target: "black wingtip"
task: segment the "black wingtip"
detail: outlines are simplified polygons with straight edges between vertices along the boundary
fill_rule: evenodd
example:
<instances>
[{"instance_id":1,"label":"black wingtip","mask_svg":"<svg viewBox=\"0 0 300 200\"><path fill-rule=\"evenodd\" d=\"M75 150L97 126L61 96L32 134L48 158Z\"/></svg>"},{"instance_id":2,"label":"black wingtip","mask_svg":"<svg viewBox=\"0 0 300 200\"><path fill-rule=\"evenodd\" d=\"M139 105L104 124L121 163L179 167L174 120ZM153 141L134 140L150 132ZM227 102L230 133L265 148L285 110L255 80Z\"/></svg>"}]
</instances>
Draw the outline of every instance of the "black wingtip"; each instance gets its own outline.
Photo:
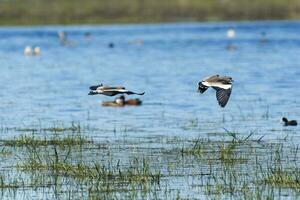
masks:
<instances>
[{"instance_id":1,"label":"black wingtip","mask_svg":"<svg viewBox=\"0 0 300 200\"><path fill-rule=\"evenodd\" d=\"M226 105L227 104L220 104L219 102L220 107L224 108Z\"/></svg>"},{"instance_id":2,"label":"black wingtip","mask_svg":"<svg viewBox=\"0 0 300 200\"><path fill-rule=\"evenodd\" d=\"M205 92L205 91L209 88L201 83L203 82L199 82L198 85L198 90L201 94Z\"/></svg>"},{"instance_id":3,"label":"black wingtip","mask_svg":"<svg viewBox=\"0 0 300 200\"><path fill-rule=\"evenodd\" d=\"M90 86L89 89L92 90L96 90L99 86Z\"/></svg>"},{"instance_id":4,"label":"black wingtip","mask_svg":"<svg viewBox=\"0 0 300 200\"><path fill-rule=\"evenodd\" d=\"M101 85L97 85L91 86L88 88L91 90L97 90L97 88L103 86L103 84L99 84Z\"/></svg>"}]
</instances>

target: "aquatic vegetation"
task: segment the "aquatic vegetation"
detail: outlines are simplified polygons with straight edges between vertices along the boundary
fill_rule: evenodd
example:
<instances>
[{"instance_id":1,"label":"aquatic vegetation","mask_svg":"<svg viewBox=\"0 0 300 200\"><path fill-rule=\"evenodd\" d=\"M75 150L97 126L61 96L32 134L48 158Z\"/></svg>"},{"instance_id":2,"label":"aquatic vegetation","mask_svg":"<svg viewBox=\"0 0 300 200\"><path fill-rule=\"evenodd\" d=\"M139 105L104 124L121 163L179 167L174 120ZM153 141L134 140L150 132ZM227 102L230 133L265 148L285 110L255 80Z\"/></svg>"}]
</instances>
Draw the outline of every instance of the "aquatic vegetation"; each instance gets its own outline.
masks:
<instances>
[{"instance_id":1,"label":"aquatic vegetation","mask_svg":"<svg viewBox=\"0 0 300 200\"><path fill-rule=\"evenodd\" d=\"M11 181L12 180L8 181L7 178L2 174L0 174L0 189L17 189L25 186L24 185L24 184L16 179Z\"/></svg>"},{"instance_id":2,"label":"aquatic vegetation","mask_svg":"<svg viewBox=\"0 0 300 200\"><path fill-rule=\"evenodd\" d=\"M66 161L68 159L59 160L56 149L53 158L49 158L42 160L43 155L37 155L37 152L30 156L29 160L27 162L19 164L18 168L23 171L40 171L53 172L57 175L66 176L72 177L78 179L82 179L91 181L96 180L96 181L111 182L121 184L152 182L159 183L161 175L159 172L152 173L149 167L149 162L145 159L140 160L137 158L133 159L133 160L128 167L124 169L121 164L120 160L115 164L110 163L106 166L99 162L95 162L90 165L80 162L74 164Z\"/></svg>"},{"instance_id":3,"label":"aquatic vegetation","mask_svg":"<svg viewBox=\"0 0 300 200\"><path fill-rule=\"evenodd\" d=\"M5 1L1 2L0 11L2 14L1 24L40 24L49 23L53 24L80 23L109 23L113 22L117 23L124 22L160 22L184 20L229 20L262 19L280 19L297 18L298 14L299 6L295 0L279 0L275 1L269 0L255 0L251 2L234 0L221 2L217 1L178 1L172 0L165 2L154 0L135 1L125 0L121 4L116 0L109 1L105 0L98 2L87 0L83 6L79 0L75 0L71 2L65 0L49 2L28 0L29 4L19 0L13 2ZM41 12L46 6L49 12ZM31 3L35 3L35 7L30 7Z\"/></svg>"},{"instance_id":4,"label":"aquatic vegetation","mask_svg":"<svg viewBox=\"0 0 300 200\"><path fill-rule=\"evenodd\" d=\"M297 152L298 154L298 147L295 148L293 153L292 151L290 155L287 155L283 154L283 149L282 145L278 145L275 150L271 155L273 159L269 161L268 165L266 170L261 172L261 183L271 185L276 187L291 188L296 189L300 191L300 169L299 164L297 161L298 157ZM286 163L284 160L289 158L290 162Z\"/></svg>"},{"instance_id":5,"label":"aquatic vegetation","mask_svg":"<svg viewBox=\"0 0 300 200\"><path fill-rule=\"evenodd\" d=\"M245 199L270 199L281 196L280 190L286 190L292 195L297 195L300 190L300 175L298 147L290 144L287 138L270 142L263 141L261 137L255 137L255 130L247 134L242 134L226 130L222 140L202 139L187 139L183 137L144 138L143 144L129 138L124 141L107 144L93 141L88 139L81 134L57 134L42 138L38 132L28 136L24 135L13 139L1 140L0 145L4 152L12 152L4 158L11 160L10 168L13 172L7 170L1 162L0 166L3 170L0 179L0 190L12 189L17 191L25 188L35 190L47 187L54 189L61 199L75 198L82 194L90 199L118 199L121 195L130 199L156 198L173 199L184 199L201 195L207 198L220 199L230 197L241 197ZM48 196L52 192L41 194ZM185 188L191 192L186 193Z\"/></svg>"},{"instance_id":6,"label":"aquatic vegetation","mask_svg":"<svg viewBox=\"0 0 300 200\"><path fill-rule=\"evenodd\" d=\"M32 133L39 132L51 132L55 133L64 132L73 132L80 133L81 131L81 125L78 123L73 122L72 121L71 126L66 127L62 124L56 124L55 122L54 126L46 128L39 127L35 128L10 128L17 131L26 132L34 132Z\"/></svg>"},{"instance_id":7,"label":"aquatic vegetation","mask_svg":"<svg viewBox=\"0 0 300 200\"><path fill-rule=\"evenodd\" d=\"M4 146L14 146L12 147L19 146L45 146L54 145L61 146L65 146L80 145L92 143L94 141L85 139L80 135L69 135L65 137L61 138L54 137L49 139L45 137L43 138L39 138L34 136L30 136L22 135L18 137L13 139L8 140L0 140L0 143L3 143Z\"/></svg>"}]
</instances>

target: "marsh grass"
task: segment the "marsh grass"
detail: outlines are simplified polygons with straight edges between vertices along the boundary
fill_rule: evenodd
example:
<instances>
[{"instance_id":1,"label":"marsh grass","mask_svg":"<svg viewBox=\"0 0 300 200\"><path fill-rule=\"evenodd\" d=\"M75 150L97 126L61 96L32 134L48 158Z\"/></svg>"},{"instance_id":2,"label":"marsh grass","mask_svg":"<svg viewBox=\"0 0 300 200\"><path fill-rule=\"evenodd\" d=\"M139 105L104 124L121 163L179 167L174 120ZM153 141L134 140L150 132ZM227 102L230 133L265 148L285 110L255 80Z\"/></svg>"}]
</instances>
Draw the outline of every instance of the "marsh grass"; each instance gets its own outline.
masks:
<instances>
[{"instance_id":1,"label":"marsh grass","mask_svg":"<svg viewBox=\"0 0 300 200\"><path fill-rule=\"evenodd\" d=\"M78 135L69 135L65 137L57 137L53 136L52 138L43 137L45 138L40 138L33 135L29 136L25 135L22 135L13 139L0 140L0 144L1 143L5 146L17 147L28 146L35 146L33 147L42 146L47 146L51 145L62 146L70 146L79 145L90 144L94 142L91 140L84 139L81 135L77 134Z\"/></svg>"},{"instance_id":2,"label":"marsh grass","mask_svg":"<svg viewBox=\"0 0 300 200\"><path fill-rule=\"evenodd\" d=\"M299 156L298 146L291 145L286 139L281 141L267 142L263 141L263 136L256 139L254 131L243 137L238 133L226 131L227 139L222 141L215 141L204 139L197 139L186 144L180 149L176 148L167 151L170 153L176 151L181 154L182 158L185 162L183 166L186 167L186 161L194 163L189 165L195 168L200 168L201 173L205 181L205 194L213 198L222 199L228 195L237 198L242 196L246 199L272 199L278 194L274 188L280 188L288 190L292 190L296 193L300 192L300 179Z\"/></svg>"},{"instance_id":3,"label":"marsh grass","mask_svg":"<svg viewBox=\"0 0 300 200\"><path fill-rule=\"evenodd\" d=\"M261 182L265 184L274 185L272 186L287 188L292 188L300 190L300 170L297 166L297 168L284 169L278 168L269 168L267 172L265 173L264 174Z\"/></svg>"},{"instance_id":4,"label":"marsh grass","mask_svg":"<svg viewBox=\"0 0 300 200\"><path fill-rule=\"evenodd\" d=\"M218 1L214 0L208 1L203 1L187 0L183 1L171 0L166 1L152 0L124 0L121 2L117 0L98 0L100 1L86 0L85 4L78 0L69 1L65 0L41 1L29 0L25 1L19 0L13 1L0 1L0 24L42 24L91 23L131 22L153 22L201 20L229 20L262 19L282 19L295 18L299 17L299 3L295 0L254 0L250 2L244 0Z\"/></svg>"},{"instance_id":5,"label":"marsh grass","mask_svg":"<svg viewBox=\"0 0 300 200\"><path fill-rule=\"evenodd\" d=\"M298 189L296 190L300 191L300 171L299 162L297 162L298 158L298 146L294 148L290 155L285 155L284 150L282 145L278 144L274 151L271 155L273 159L269 160L268 167L267 165L266 170L262 170L262 167L261 170L261 183L270 185L278 187L289 188ZM290 162L286 162L287 159ZM295 155L291 155L292 153Z\"/></svg>"},{"instance_id":6,"label":"marsh grass","mask_svg":"<svg viewBox=\"0 0 300 200\"><path fill-rule=\"evenodd\" d=\"M38 173L44 176L50 176L67 178L78 184L87 184L90 192L94 193L103 192L112 193L135 190L138 188L148 191L153 187L144 185L160 184L161 174L159 169L153 169L150 164L148 159L142 156L133 158L123 164L119 158L116 162L111 156L109 150L99 143L95 144L93 141L85 139L80 135L73 135L64 137L53 137L41 139L33 136L21 136L11 140L1 140L3 146L23 149L21 155L17 156L17 161L16 170L24 173L33 174ZM42 187L41 182L34 179L29 185L37 187Z\"/></svg>"},{"instance_id":7,"label":"marsh grass","mask_svg":"<svg viewBox=\"0 0 300 200\"><path fill-rule=\"evenodd\" d=\"M69 126L65 127L63 124L55 123L54 124L52 127L42 128L40 124L37 128L31 128L33 127L27 128L12 128L9 130L14 130L22 132L30 132L34 133L39 132L44 132L61 133L67 132L80 133L82 129L80 123L71 122L71 126Z\"/></svg>"},{"instance_id":8,"label":"marsh grass","mask_svg":"<svg viewBox=\"0 0 300 200\"><path fill-rule=\"evenodd\" d=\"M162 139L144 138L143 143L132 140L121 141L107 145L87 139L83 135L84 129L80 134L71 132L41 137L41 132L0 141L0 145L4 152L11 152L12 155L7 157L14 163L7 168L12 169L14 176L8 179L8 172L5 168L0 177L0 190L11 189L18 190L24 188L54 188L62 193L72 195L62 199L78 198L78 193L86 195L91 199L118 199L122 196L127 199L170 199L195 197L201 195L211 199L237 198L242 199L271 199L281 196L280 190L285 190L292 195L300 194L300 182L299 153L298 146L293 145L288 139L264 142L262 137L256 137L256 130L245 134L225 130L223 140L200 139L194 139L179 137L169 137ZM181 184L193 193L189 194L182 191ZM21 177L25 180L21 181L13 177ZM151 144L151 148L144 147Z\"/></svg>"},{"instance_id":9,"label":"marsh grass","mask_svg":"<svg viewBox=\"0 0 300 200\"><path fill-rule=\"evenodd\" d=\"M15 179L16 180L10 180L8 181L6 177L5 179L5 176L1 174L0 175L0 189L16 189L20 188L24 186L21 182Z\"/></svg>"},{"instance_id":10,"label":"marsh grass","mask_svg":"<svg viewBox=\"0 0 300 200\"><path fill-rule=\"evenodd\" d=\"M76 179L93 181L110 182L116 184L120 184L143 183L148 182L155 183L159 183L161 175L159 171L157 172L151 172L149 166L148 161L144 159L140 160L137 158L132 161L129 166L125 168L121 165L119 160L116 164L109 163L109 166L106 166L99 162L95 162L89 165L82 163L73 164L65 161L60 161L55 158L44 160L40 160L41 156L35 156L36 160L31 158L23 164L19 164L18 167L20 170L29 172L33 171L48 172L55 173L55 175L72 177Z\"/></svg>"},{"instance_id":11,"label":"marsh grass","mask_svg":"<svg viewBox=\"0 0 300 200\"><path fill-rule=\"evenodd\" d=\"M207 140L199 139L198 139L193 142L194 144L190 147L183 147L181 150L181 155L183 156L187 155L191 156L195 156L212 161L215 160L219 160L224 163L228 164L232 164L244 162L247 162L247 153L243 152L242 151L248 148L247 144L239 141L240 142L234 141L236 140L230 141L219 141L219 142Z\"/></svg>"}]
</instances>

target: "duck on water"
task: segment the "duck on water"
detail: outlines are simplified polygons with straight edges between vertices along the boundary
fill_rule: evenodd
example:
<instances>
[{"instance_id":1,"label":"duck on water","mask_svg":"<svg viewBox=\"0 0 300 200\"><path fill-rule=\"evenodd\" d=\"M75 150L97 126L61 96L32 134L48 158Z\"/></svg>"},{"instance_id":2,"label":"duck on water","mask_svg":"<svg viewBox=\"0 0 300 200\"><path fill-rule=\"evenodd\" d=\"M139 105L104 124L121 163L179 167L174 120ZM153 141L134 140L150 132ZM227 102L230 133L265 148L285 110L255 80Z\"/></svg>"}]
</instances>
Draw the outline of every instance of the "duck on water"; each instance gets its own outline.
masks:
<instances>
[{"instance_id":1,"label":"duck on water","mask_svg":"<svg viewBox=\"0 0 300 200\"><path fill-rule=\"evenodd\" d=\"M297 126L297 121L295 120L290 120L290 121L285 117L283 117L282 120L284 124L284 126Z\"/></svg>"},{"instance_id":2,"label":"duck on water","mask_svg":"<svg viewBox=\"0 0 300 200\"><path fill-rule=\"evenodd\" d=\"M126 100L124 95L119 96L121 97L117 97L114 101L110 101L102 102L102 106L107 106L118 107L122 107L126 105L128 105L137 106L142 104L142 101L137 98L135 99L130 99Z\"/></svg>"}]
</instances>

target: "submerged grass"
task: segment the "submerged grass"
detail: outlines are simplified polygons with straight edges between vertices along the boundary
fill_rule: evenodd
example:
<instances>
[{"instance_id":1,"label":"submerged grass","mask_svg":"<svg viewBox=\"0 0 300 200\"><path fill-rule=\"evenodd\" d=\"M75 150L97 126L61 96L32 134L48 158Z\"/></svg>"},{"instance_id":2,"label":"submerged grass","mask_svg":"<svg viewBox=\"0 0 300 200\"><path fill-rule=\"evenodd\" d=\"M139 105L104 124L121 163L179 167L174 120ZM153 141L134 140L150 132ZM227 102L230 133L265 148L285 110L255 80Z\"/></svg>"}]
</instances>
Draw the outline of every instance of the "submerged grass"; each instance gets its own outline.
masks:
<instances>
[{"instance_id":1,"label":"submerged grass","mask_svg":"<svg viewBox=\"0 0 300 200\"><path fill-rule=\"evenodd\" d=\"M69 146L78 145L89 144L94 143L92 142L94 141L85 139L80 135L69 135L65 137L61 138L46 138L48 137L42 138L37 138L34 136L29 136L23 135L16 138L8 140L0 140L0 144L1 143L5 146L19 147L26 146L47 146L51 145L64 146Z\"/></svg>"},{"instance_id":2,"label":"submerged grass","mask_svg":"<svg viewBox=\"0 0 300 200\"><path fill-rule=\"evenodd\" d=\"M255 130L245 135L226 130L222 140L198 139L193 140L175 137L158 140L153 147L153 138L140 144L135 141L126 140L121 142L111 143L105 148L99 148L100 143L87 139L78 133L71 135L58 134L43 138L37 137L38 133L31 136L21 136L8 140L1 140L0 145L4 151L12 152L11 165L5 167L13 170L16 177L23 177L24 181L7 180L8 175L3 167L4 176L0 176L0 189L16 188L16 190L26 187L38 188L51 187L59 188L62 194L68 193L72 196L60 198L65 199L78 198L78 192L85 195L90 199L119 199L123 197L127 199L162 199L191 198L201 196L210 199L225 199L229 198L248 199L269 199L280 198L287 193L291 197L300 194L300 181L299 154L298 147L290 144L289 139L265 142L262 137L255 139ZM282 190L286 190L285 194L281 194ZM186 189L192 193L185 193ZM149 148L144 146L149 144Z\"/></svg>"},{"instance_id":3,"label":"submerged grass","mask_svg":"<svg viewBox=\"0 0 300 200\"><path fill-rule=\"evenodd\" d=\"M205 194L216 199L221 199L228 196L237 198L243 196L243 199L272 199L277 195L283 195L279 192L282 188L290 192L288 193L298 194L300 191L300 174L298 146L293 146L285 140L281 141L268 142L262 141L263 136L257 139L251 139L254 135L253 130L247 137L241 137L240 134L227 131L226 132L230 137L223 141L214 141L202 139L198 139L190 142L190 145L185 145L180 151L176 148L166 152L176 152L180 153L185 161L184 165L185 167L188 160L194 163L191 168L198 168L201 166L201 174L207 176L204 180L205 186ZM203 185L198 186L203 188Z\"/></svg>"},{"instance_id":4,"label":"submerged grass","mask_svg":"<svg viewBox=\"0 0 300 200\"><path fill-rule=\"evenodd\" d=\"M6 179L5 176L1 174L0 175L0 189L16 189L20 188L24 186L22 183L17 180L16 180L10 181L12 180L7 181L7 177Z\"/></svg>"},{"instance_id":5,"label":"submerged grass","mask_svg":"<svg viewBox=\"0 0 300 200\"><path fill-rule=\"evenodd\" d=\"M139 159L135 159L128 167L124 168L120 165L120 161L115 165L111 165L108 167L98 162L96 162L90 165L86 165L85 163L72 164L67 162L45 162L38 160L31 160L23 164L17 165L20 170L29 172L32 171L37 171L54 172L56 175L72 177L77 179L93 181L110 182L121 184L142 183L148 182L155 183L159 183L161 175L159 171L157 172L152 172L150 171L148 162L144 158L141 162ZM139 162L143 163L141 166Z\"/></svg>"},{"instance_id":6,"label":"submerged grass","mask_svg":"<svg viewBox=\"0 0 300 200\"><path fill-rule=\"evenodd\" d=\"M14 130L22 132L34 132L32 133L39 132L51 132L55 133L66 132L73 132L80 133L82 128L80 124L78 123L72 122L71 125L72 126L66 127L62 125L54 124L54 126L53 127L41 128L43 127L35 128L13 128Z\"/></svg>"},{"instance_id":7,"label":"submerged grass","mask_svg":"<svg viewBox=\"0 0 300 200\"><path fill-rule=\"evenodd\" d=\"M300 170L297 166L297 168L285 169L278 168L276 169L269 168L267 172L265 172L261 181L261 183L266 184L272 185L277 187L290 188L300 189Z\"/></svg>"},{"instance_id":8,"label":"submerged grass","mask_svg":"<svg viewBox=\"0 0 300 200\"><path fill-rule=\"evenodd\" d=\"M229 164L233 164L238 163L247 162L248 158L247 157L247 153L239 151L242 150L240 149L245 150L245 149L250 150L250 147L246 144L242 142L231 141L212 141L200 139L193 141L194 144L190 147L183 147L181 150L181 155L183 156L187 155L191 156L195 156L212 161L214 160L216 161L218 160L224 163Z\"/></svg>"},{"instance_id":9,"label":"submerged grass","mask_svg":"<svg viewBox=\"0 0 300 200\"><path fill-rule=\"evenodd\" d=\"M291 188L296 189L300 191L300 171L299 162L297 161L298 157L298 146L289 154L291 155L284 155L283 153L284 149L283 149L282 145L279 144L275 149L275 151L271 154L273 159L269 161L268 165L266 169L266 170L261 169L261 176L260 181L262 184L266 184L271 185L277 187L287 188ZM286 162L286 159L292 161L290 162Z\"/></svg>"},{"instance_id":10,"label":"submerged grass","mask_svg":"<svg viewBox=\"0 0 300 200\"><path fill-rule=\"evenodd\" d=\"M11 140L2 140L1 144L6 147L19 148L23 149L22 154L17 156L17 161L16 170L26 173L33 174L38 173L47 176L63 177L69 179L78 184L84 184L91 188L90 192L96 193L101 191L114 192L130 191L139 186L132 186L138 184L160 184L161 174L159 169L152 169L148 158L142 156L134 157L124 163L119 159L115 162L113 157L111 157L111 152L106 148L101 148L101 144L85 139L80 135L72 135L64 137L53 137L41 139L34 136L21 136ZM40 180L36 185L35 181L27 185L39 187L41 186ZM143 187L142 188L147 191L152 187ZM103 187L105 186L109 185L109 187Z\"/></svg>"}]
</instances>

